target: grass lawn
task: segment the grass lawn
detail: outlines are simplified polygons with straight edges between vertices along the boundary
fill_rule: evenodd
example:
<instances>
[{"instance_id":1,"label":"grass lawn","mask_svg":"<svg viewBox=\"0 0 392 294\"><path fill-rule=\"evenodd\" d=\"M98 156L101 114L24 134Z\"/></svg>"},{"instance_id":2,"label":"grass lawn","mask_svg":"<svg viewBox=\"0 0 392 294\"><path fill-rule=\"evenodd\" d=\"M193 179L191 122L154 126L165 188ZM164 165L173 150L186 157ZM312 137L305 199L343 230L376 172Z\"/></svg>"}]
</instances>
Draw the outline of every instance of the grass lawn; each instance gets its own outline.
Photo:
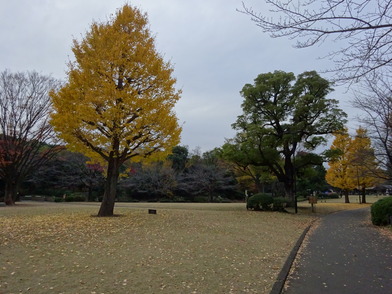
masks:
<instances>
[{"instance_id":1,"label":"grass lawn","mask_svg":"<svg viewBox=\"0 0 392 294\"><path fill-rule=\"evenodd\" d=\"M316 204L316 213L311 213L309 203L299 203L299 214L246 211L244 203L228 204L134 203L117 203L115 212L121 216L110 218L99 218L92 216L98 212L98 204L90 203L68 204L23 202L14 207L0 207L0 293L189 293L268 293L294 244L305 228L320 214L361 207L365 205L327 202ZM157 215L147 214L149 208L157 209Z\"/></svg>"}]
</instances>

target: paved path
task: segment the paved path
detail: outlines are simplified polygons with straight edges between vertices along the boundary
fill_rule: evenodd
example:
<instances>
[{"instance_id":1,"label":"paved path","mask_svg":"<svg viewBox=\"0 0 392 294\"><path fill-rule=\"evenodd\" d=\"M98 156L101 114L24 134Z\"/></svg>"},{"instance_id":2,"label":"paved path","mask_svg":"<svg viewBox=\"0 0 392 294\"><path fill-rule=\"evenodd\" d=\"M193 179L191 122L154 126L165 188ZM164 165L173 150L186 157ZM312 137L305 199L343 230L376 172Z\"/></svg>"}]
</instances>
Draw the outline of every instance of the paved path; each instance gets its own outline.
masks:
<instances>
[{"instance_id":1,"label":"paved path","mask_svg":"<svg viewBox=\"0 0 392 294\"><path fill-rule=\"evenodd\" d=\"M325 216L321 220L319 226L310 232L304 248L297 258L297 264L293 274L288 278L287 289L282 293L291 294L317 294L321 293L342 294L346 293L355 294L388 294L392 293L392 239L380 234L379 230L370 225L370 208L355 210L339 212Z\"/></svg>"}]
</instances>

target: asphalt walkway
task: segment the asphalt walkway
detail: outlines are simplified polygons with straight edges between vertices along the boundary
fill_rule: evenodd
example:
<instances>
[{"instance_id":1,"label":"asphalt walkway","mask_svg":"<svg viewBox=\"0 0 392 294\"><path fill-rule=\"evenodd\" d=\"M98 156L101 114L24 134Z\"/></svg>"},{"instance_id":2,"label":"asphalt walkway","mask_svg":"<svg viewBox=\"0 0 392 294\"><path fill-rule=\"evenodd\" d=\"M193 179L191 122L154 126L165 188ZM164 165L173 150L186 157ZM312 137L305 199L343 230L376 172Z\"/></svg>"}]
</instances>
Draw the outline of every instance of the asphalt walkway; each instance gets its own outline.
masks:
<instances>
[{"instance_id":1,"label":"asphalt walkway","mask_svg":"<svg viewBox=\"0 0 392 294\"><path fill-rule=\"evenodd\" d=\"M318 226L310 231L302 249L296 260L293 272L286 281L286 289L281 293L290 294L317 294L321 293L342 294L359 294L363 293L378 294L392 294L392 240L386 236L380 233L379 229L372 226L370 222L370 208L339 212L322 217Z\"/></svg>"}]
</instances>

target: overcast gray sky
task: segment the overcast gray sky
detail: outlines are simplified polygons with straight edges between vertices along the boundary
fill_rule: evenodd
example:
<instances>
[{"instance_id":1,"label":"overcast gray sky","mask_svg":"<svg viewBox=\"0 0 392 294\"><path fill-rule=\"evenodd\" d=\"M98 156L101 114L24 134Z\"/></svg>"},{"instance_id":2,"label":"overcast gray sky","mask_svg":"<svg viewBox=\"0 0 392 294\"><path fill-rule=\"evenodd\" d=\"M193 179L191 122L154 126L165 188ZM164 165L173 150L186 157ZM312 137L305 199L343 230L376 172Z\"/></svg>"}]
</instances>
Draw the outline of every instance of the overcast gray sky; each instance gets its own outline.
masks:
<instances>
[{"instance_id":1,"label":"overcast gray sky","mask_svg":"<svg viewBox=\"0 0 392 294\"><path fill-rule=\"evenodd\" d=\"M332 67L327 60L317 58L324 55L333 44L304 49L293 49L293 41L286 39L272 39L253 23L249 17L236 11L242 7L241 0L164 0L134 0L127 3L138 7L148 14L151 30L156 36L157 49L174 65L177 87L183 90L182 97L175 110L183 128L181 145L189 145L190 150L199 146L203 152L222 145L226 139L235 136L231 125L241 113L242 98L239 93L245 83L251 83L258 74L278 70L282 70L298 74L308 70L320 71ZM0 0L0 60L1 70L22 71L32 70L61 79L66 79L67 61L73 58L71 47L73 38L82 38L93 20L104 21L126 2L119 0ZM329 97L341 100L341 107L350 113L349 94L344 93L343 89L338 89ZM261 12L267 11L264 2L260 0L243 0L246 4Z\"/></svg>"}]
</instances>

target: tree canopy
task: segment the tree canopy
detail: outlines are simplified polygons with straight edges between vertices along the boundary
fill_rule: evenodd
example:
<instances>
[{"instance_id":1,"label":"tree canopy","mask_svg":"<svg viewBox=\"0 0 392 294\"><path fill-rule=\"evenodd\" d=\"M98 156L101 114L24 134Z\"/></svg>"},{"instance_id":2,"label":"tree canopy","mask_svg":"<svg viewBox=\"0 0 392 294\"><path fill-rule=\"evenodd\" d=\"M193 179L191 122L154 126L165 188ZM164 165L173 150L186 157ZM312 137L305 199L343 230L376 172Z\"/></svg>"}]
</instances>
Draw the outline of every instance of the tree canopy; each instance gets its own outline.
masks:
<instances>
[{"instance_id":1,"label":"tree canopy","mask_svg":"<svg viewBox=\"0 0 392 294\"><path fill-rule=\"evenodd\" d=\"M229 140L221 147L221 155L223 159L230 163L237 176L237 181L244 186L245 184L244 190L250 190L254 192L265 192L265 183L270 183L273 181L273 177L270 171L266 167L262 165L262 160L256 145L251 144L251 142L241 140L240 133L237 137ZM254 185L245 185L250 182Z\"/></svg>"},{"instance_id":2,"label":"tree canopy","mask_svg":"<svg viewBox=\"0 0 392 294\"><path fill-rule=\"evenodd\" d=\"M329 184L335 187L342 189L345 193L345 202L349 203L348 191L356 188L362 192L362 203L366 203L366 196L365 189L374 186L379 180L378 176L380 173L370 138L367 135L367 130L361 127L359 127L354 138L350 137L346 129L339 133L335 134L335 138L331 147L331 150L337 151L334 157L332 157L329 163L330 168L327 170L326 179Z\"/></svg>"},{"instance_id":3,"label":"tree canopy","mask_svg":"<svg viewBox=\"0 0 392 294\"><path fill-rule=\"evenodd\" d=\"M340 131L335 133L335 138L330 148L331 150L336 151L333 158L329 162L329 168L326 174L326 180L331 186L336 187L344 191L345 197L345 203L349 203L349 199L348 194L350 190L355 188L356 184L350 175L349 170L351 166L351 161L350 154L352 146L352 140L348 133L348 129L343 129Z\"/></svg>"},{"instance_id":4,"label":"tree canopy","mask_svg":"<svg viewBox=\"0 0 392 294\"><path fill-rule=\"evenodd\" d=\"M172 153L168 155L168 159L172 161L172 167L176 172L180 172L184 170L186 166L188 159L189 151L188 153L188 148L185 146L176 146L172 148Z\"/></svg>"},{"instance_id":5,"label":"tree canopy","mask_svg":"<svg viewBox=\"0 0 392 294\"><path fill-rule=\"evenodd\" d=\"M254 80L254 84L246 84L241 91L244 101L242 105L243 113L232 126L238 131L236 142L248 145L247 150L257 151L257 156L252 155L256 160L255 165L262 166L267 166L280 182L284 183L286 196L293 200L293 190L295 169L293 159L299 146L305 150L312 150L325 141L325 135L333 133L342 128L345 121L346 114L338 108L338 101L325 97L333 91L329 82L321 77L314 71L303 73L295 77L293 73L288 73L281 71L276 71L272 73L261 74Z\"/></svg>"},{"instance_id":6,"label":"tree canopy","mask_svg":"<svg viewBox=\"0 0 392 294\"><path fill-rule=\"evenodd\" d=\"M323 156L314 152L298 151L295 157L294 162L296 181L296 192L297 196L302 196L306 197L315 193L318 194L322 192L327 190L328 186L327 182L325 180L325 175L326 171L323 165L325 160Z\"/></svg>"},{"instance_id":7,"label":"tree canopy","mask_svg":"<svg viewBox=\"0 0 392 294\"><path fill-rule=\"evenodd\" d=\"M107 166L105 192L98 216L113 216L114 202L120 166L126 161L147 158L160 154L164 155L174 146L178 144L181 130L173 109L181 94L175 87L176 79L172 77L173 69L170 63L165 61L155 48L154 39L149 29L147 16L138 9L125 4L108 21L100 23L94 22L81 42L75 40L72 48L76 61L69 65L68 82L60 90L51 94L55 111L52 115L51 122L59 136L66 142L68 149L81 152L92 159L105 162Z\"/></svg>"}]
</instances>

